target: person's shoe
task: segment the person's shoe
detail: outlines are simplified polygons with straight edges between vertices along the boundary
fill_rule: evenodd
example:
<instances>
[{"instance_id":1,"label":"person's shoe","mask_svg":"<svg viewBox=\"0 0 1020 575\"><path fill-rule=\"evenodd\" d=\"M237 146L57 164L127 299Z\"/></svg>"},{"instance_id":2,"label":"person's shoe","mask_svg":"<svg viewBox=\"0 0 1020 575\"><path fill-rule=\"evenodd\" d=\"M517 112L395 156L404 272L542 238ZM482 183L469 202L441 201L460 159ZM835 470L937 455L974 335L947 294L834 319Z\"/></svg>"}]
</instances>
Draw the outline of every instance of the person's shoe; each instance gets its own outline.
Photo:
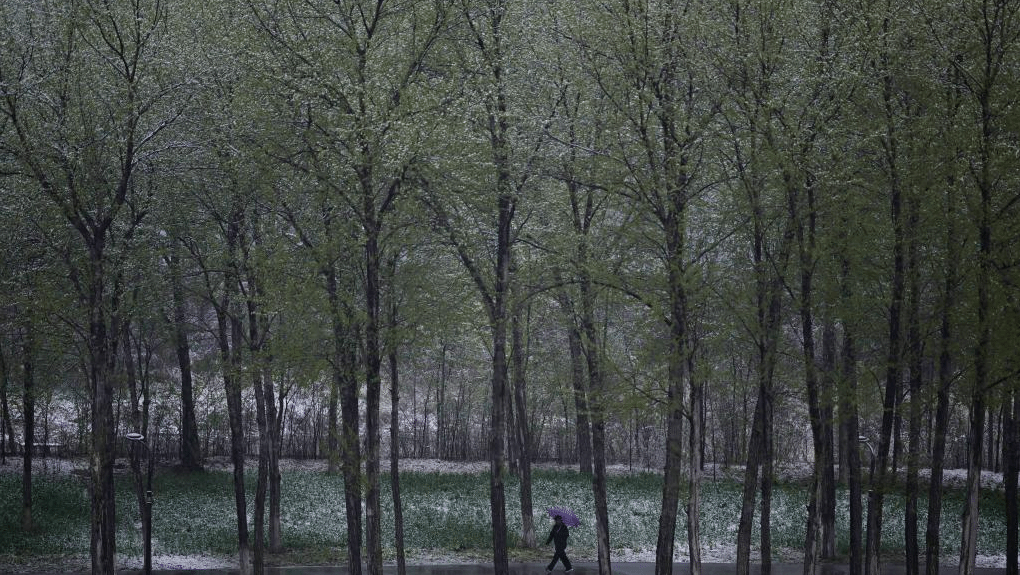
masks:
<instances>
[{"instance_id":1,"label":"person's shoe","mask_svg":"<svg viewBox=\"0 0 1020 575\"><path fill-rule=\"evenodd\" d=\"M573 568L572 568L565 570L565 573L571 573L573 572Z\"/></svg>"}]
</instances>

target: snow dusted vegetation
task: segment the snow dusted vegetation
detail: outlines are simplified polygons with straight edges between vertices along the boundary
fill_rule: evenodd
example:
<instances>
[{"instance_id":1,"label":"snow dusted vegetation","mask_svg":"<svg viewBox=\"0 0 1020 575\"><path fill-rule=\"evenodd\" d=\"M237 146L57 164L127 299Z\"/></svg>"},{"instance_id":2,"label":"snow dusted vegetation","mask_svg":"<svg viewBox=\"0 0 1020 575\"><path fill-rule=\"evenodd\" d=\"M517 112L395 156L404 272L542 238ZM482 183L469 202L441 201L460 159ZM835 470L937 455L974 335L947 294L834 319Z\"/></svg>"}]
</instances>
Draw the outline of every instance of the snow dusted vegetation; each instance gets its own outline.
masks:
<instances>
[{"instance_id":1,"label":"snow dusted vegetation","mask_svg":"<svg viewBox=\"0 0 1020 575\"><path fill-rule=\"evenodd\" d=\"M491 561L487 462L456 462L433 460L401 460L400 469L408 563L416 564L485 563ZM21 572L41 568L84 569L88 563L88 497L82 477L86 461L50 459L36 461L35 495L37 531L29 537L17 534L16 517L20 516L20 459L10 458L0 470L0 521L0 564L11 564ZM236 539L229 463L225 458L207 462L207 473L192 477L160 469L155 486L153 562L154 569L192 569L233 567L235 560ZM324 460L284 460L282 519L286 553L270 559L281 564L317 564L343 562L345 527L342 477L327 474ZM620 466L611 466L608 493L614 562L653 562L661 493L661 474ZM593 501L590 479L565 465L535 464L533 484L534 514L539 543L543 542L551 524L543 509L555 505L573 508L582 518L582 525L572 530L569 550L572 560L596 560ZM707 468L703 490L703 560L710 563L734 561L742 468ZM806 498L803 485L811 468L801 465L778 468L773 504L773 542L776 562L800 562ZM985 472L981 485L990 496L982 508L978 565L1003 568L1005 540L1001 506L1002 476ZM141 567L140 529L126 464L118 467L118 558L122 568ZM519 482L510 476L505 486L512 561L545 561L548 549L526 550L520 544ZM884 517L883 543L889 561L902 554L903 499L891 496ZM959 535L959 497L948 492L943 515L944 563L955 564ZM847 547L848 506L843 491L837 508L840 550ZM676 561L687 561L686 523L682 512L677 529ZM383 526L393 525L389 477L383 475ZM948 489L962 488L967 478L963 470L950 470L943 476ZM384 559L394 561L393 529L383 528ZM254 472L255 461L249 461L248 470Z\"/></svg>"}]
</instances>

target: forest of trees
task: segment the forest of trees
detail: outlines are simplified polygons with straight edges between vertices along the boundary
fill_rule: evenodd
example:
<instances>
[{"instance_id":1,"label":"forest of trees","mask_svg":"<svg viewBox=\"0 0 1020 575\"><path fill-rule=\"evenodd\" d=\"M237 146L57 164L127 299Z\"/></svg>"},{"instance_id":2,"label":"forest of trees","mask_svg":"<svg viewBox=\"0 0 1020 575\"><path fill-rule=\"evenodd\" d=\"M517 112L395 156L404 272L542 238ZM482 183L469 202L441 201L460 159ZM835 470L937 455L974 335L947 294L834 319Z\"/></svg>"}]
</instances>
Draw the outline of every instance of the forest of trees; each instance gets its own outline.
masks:
<instances>
[{"instance_id":1,"label":"forest of trees","mask_svg":"<svg viewBox=\"0 0 1020 575\"><path fill-rule=\"evenodd\" d=\"M112 575L115 564L113 465L129 448L125 433L141 433L157 456L198 472L208 456L227 455L233 462L241 572L263 572L264 554L281 548L279 457L323 457L344 478L350 573L382 573L381 530L395 529L402 564L399 481L384 495L379 480L400 457L489 460L495 573L507 570L506 473L522 477L523 542L534 546L529 477L533 460L570 462L592 477L601 574L611 573L605 466L618 462L665 471L655 573L671 574L678 513L687 513L692 575L699 575L699 486L706 463L744 467L736 573L748 574L753 520L761 520L760 562L770 564L770 501L776 465L807 463L813 470L805 526L805 574L834 556L835 486L850 487L851 575L878 575L883 496L905 492L907 575L938 573L943 468L968 468L967 498L961 529L960 574L974 572L980 470L1002 471L1006 488L1008 573L1017 574L1018 421L1020 413L1020 0L222 0L4 0L0 6L0 453L24 452L24 529L31 529L32 445L53 446L90 457L92 572ZM246 455L258 456L254 530L249 534L244 473ZM393 496L397 525L381 525L380 500ZM919 525L918 506L927 501L927 525Z\"/></svg>"}]
</instances>

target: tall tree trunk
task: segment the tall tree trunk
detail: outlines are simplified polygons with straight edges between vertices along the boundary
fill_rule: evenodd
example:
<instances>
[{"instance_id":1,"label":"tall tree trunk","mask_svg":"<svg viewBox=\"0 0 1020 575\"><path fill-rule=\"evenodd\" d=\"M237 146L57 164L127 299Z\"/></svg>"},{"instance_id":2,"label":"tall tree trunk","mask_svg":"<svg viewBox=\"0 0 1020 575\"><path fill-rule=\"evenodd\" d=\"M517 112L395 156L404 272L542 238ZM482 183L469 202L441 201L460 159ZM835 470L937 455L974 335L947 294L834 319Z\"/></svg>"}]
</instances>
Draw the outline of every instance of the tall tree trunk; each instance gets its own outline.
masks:
<instances>
[{"instance_id":1,"label":"tall tree trunk","mask_svg":"<svg viewBox=\"0 0 1020 575\"><path fill-rule=\"evenodd\" d=\"M258 366L259 360L253 357L250 372L256 405L256 417L258 432L258 444L259 448L256 487L255 491L253 517L254 542L253 547L253 575L261 575L265 574L265 520L266 498L268 485L270 440L266 410L266 401L262 379L262 371ZM250 343L258 341L259 336L251 315L251 307L249 302L249 331Z\"/></svg>"},{"instance_id":2,"label":"tall tree trunk","mask_svg":"<svg viewBox=\"0 0 1020 575\"><path fill-rule=\"evenodd\" d=\"M351 575L362 575L361 551L363 530L362 523L362 504L361 455L359 437L359 387L357 379L357 343L356 330L350 320L352 310L347 309L341 299L337 270L332 264L324 270L325 284L331 312L334 351L333 370L333 385L338 389L342 419L339 437L340 465L344 487L348 565Z\"/></svg>"},{"instance_id":3,"label":"tall tree trunk","mask_svg":"<svg viewBox=\"0 0 1020 575\"><path fill-rule=\"evenodd\" d=\"M573 303L565 290L559 293L558 298L564 317L564 323L566 327L571 369L571 379L576 418L576 446L579 471L585 474L591 474L593 469L592 464L591 431L589 419L589 404L581 335L575 315Z\"/></svg>"},{"instance_id":4,"label":"tall tree trunk","mask_svg":"<svg viewBox=\"0 0 1020 575\"><path fill-rule=\"evenodd\" d=\"M806 215L797 213L799 206L790 201L791 212L788 217L796 221L800 264L800 311L802 346L802 357L808 401L809 420L813 439L814 463L811 492L809 497L807 526L805 544L804 575L813 575L817 573L822 555L822 546L824 541L822 512L826 503L825 498L828 488L826 483L831 474L831 468L828 473L825 468L830 462L831 443L827 444L826 430L828 423L825 419L826 412L823 408L819 379L815 356L813 303L813 287L816 214L814 207L813 188L810 183L805 186L808 204ZM806 227L803 220L806 216L808 223Z\"/></svg>"},{"instance_id":5,"label":"tall tree trunk","mask_svg":"<svg viewBox=\"0 0 1020 575\"><path fill-rule=\"evenodd\" d=\"M920 291L919 248L918 244L919 206L916 194L912 194L907 200L908 241L907 276L908 289L907 316L907 348L910 398L908 422L908 443L906 485L905 526L905 557L906 575L919 575L918 509L919 473L921 452L922 382L922 345L920 329Z\"/></svg>"},{"instance_id":6,"label":"tall tree trunk","mask_svg":"<svg viewBox=\"0 0 1020 575\"><path fill-rule=\"evenodd\" d=\"M954 377L951 350L954 344L953 337L951 311L956 302L959 243L956 231L956 190L953 177L947 180L946 206L945 267L941 297L938 374L936 408L931 461L930 465L931 475L929 484L925 555L926 575L938 575L941 553L940 536L946 439L949 422L950 400L949 391Z\"/></svg>"},{"instance_id":7,"label":"tall tree trunk","mask_svg":"<svg viewBox=\"0 0 1020 575\"><path fill-rule=\"evenodd\" d=\"M821 550L823 559L832 559L836 557L836 489L835 462L836 456L834 448L835 442L835 415L834 411L836 382L838 378L836 366L836 338L835 327L830 319L826 319L822 334L822 363L823 369L822 386L822 409L824 457L825 461L823 467L823 484L821 496L822 506L821 516L822 522L822 546Z\"/></svg>"},{"instance_id":8,"label":"tall tree trunk","mask_svg":"<svg viewBox=\"0 0 1020 575\"><path fill-rule=\"evenodd\" d=\"M282 480L280 470L280 459L282 444L282 413L278 412L272 376L272 372L268 367L264 370L263 377L265 388L266 414L269 434L268 459L269 489L269 553L279 553L283 551L281 515ZM282 410L282 393L281 389L281 401L280 410Z\"/></svg>"},{"instance_id":9,"label":"tall tree trunk","mask_svg":"<svg viewBox=\"0 0 1020 575\"><path fill-rule=\"evenodd\" d=\"M389 365L391 413L390 418L390 461L391 491L394 513L394 532L398 575L405 575L406 569L404 542L404 525L399 472L400 443L399 380L399 340L397 336L400 323L398 300L395 291L397 265L400 254L395 251L390 260L388 269L391 288L388 308L388 318L387 357Z\"/></svg>"},{"instance_id":10,"label":"tall tree trunk","mask_svg":"<svg viewBox=\"0 0 1020 575\"><path fill-rule=\"evenodd\" d=\"M228 254L228 267L223 279L222 294L216 307L218 342L231 436L231 458L233 465L233 481L238 542L239 575L249 575L251 567L245 483L244 478L245 456L245 439L241 393L242 387L241 352L243 340L239 306L235 304L234 297L240 284L237 256L244 216L239 207L234 206L226 222L226 239Z\"/></svg>"},{"instance_id":11,"label":"tall tree trunk","mask_svg":"<svg viewBox=\"0 0 1020 575\"><path fill-rule=\"evenodd\" d=\"M382 547L380 469L380 436L381 356L379 332L380 290L379 282L380 278L379 226L374 204L374 192L371 187L371 175L362 175L365 201L363 214L366 237L365 258L366 284L365 288L366 306L365 341L366 421L366 436L364 445L366 494L366 543L367 565L369 575L382 575Z\"/></svg>"},{"instance_id":12,"label":"tall tree trunk","mask_svg":"<svg viewBox=\"0 0 1020 575\"><path fill-rule=\"evenodd\" d=\"M10 384L10 373L6 357L6 355L3 350L2 342L0 342L0 465L6 464L6 460L8 449L13 453L15 449L13 437L13 427L11 422L8 395L8 388Z\"/></svg>"},{"instance_id":13,"label":"tall tree trunk","mask_svg":"<svg viewBox=\"0 0 1020 575\"><path fill-rule=\"evenodd\" d=\"M507 529L504 478L505 462L504 452L507 391L506 335L507 329L506 303L508 288L510 254L511 250L510 229L514 206L509 191L509 173L501 169L498 176L501 192L498 197L497 248L494 285L490 321L493 341L491 398L492 402L489 435L490 479L490 507L493 526L493 560L495 575L507 575L509 571L507 548ZM494 147L499 165L507 166L506 148ZM505 104L500 93L501 109L505 115ZM505 117L500 117L500 123L505 122Z\"/></svg>"},{"instance_id":14,"label":"tall tree trunk","mask_svg":"<svg viewBox=\"0 0 1020 575\"><path fill-rule=\"evenodd\" d=\"M340 466L340 438L338 412L340 381L340 371L338 367L334 367L330 378L327 414L327 438L326 453L328 461L328 474L335 474L339 472ZM334 362L340 354L334 350Z\"/></svg>"},{"instance_id":15,"label":"tall tree trunk","mask_svg":"<svg viewBox=\"0 0 1020 575\"><path fill-rule=\"evenodd\" d=\"M863 519L861 473L858 412L856 357L855 343L852 330L848 323L844 322L843 327L841 380L840 391L840 416L844 430L843 435L846 443L844 447L846 452L850 523L849 544L849 575L861 575L863 564L862 547L862 525ZM841 298L846 306L850 303L851 292L848 277L848 264L844 256L841 283Z\"/></svg>"},{"instance_id":16,"label":"tall tree trunk","mask_svg":"<svg viewBox=\"0 0 1020 575\"><path fill-rule=\"evenodd\" d=\"M520 476L520 499L522 519L522 535L525 548L537 548L533 511L531 469L530 438L526 386L527 386L525 361L527 352L522 326L524 305L518 296L513 298L511 317L512 359L514 400L517 416L515 422L514 433L517 439L519 463L518 468Z\"/></svg>"},{"instance_id":17,"label":"tall tree trunk","mask_svg":"<svg viewBox=\"0 0 1020 575\"><path fill-rule=\"evenodd\" d=\"M22 350L23 384L23 437L24 441L23 456L21 528L26 533L33 531L32 502L32 465L34 448L35 424L35 398L36 394L34 373L35 365L35 338L33 325L27 323L23 332Z\"/></svg>"},{"instance_id":18,"label":"tall tree trunk","mask_svg":"<svg viewBox=\"0 0 1020 575\"><path fill-rule=\"evenodd\" d=\"M761 575L769 575L771 571L772 548L771 541L771 513L772 491L774 476L774 400L772 398L764 404L763 417L761 491L762 495L760 513L760 528Z\"/></svg>"},{"instance_id":19,"label":"tall tree trunk","mask_svg":"<svg viewBox=\"0 0 1020 575\"><path fill-rule=\"evenodd\" d=\"M187 328L187 319L179 259L175 254L165 259L170 270L173 306L172 326L174 343L181 380L181 433L180 452L181 464L184 469L190 471L202 470L202 459L195 412L191 359Z\"/></svg>"},{"instance_id":20,"label":"tall tree trunk","mask_svg":"<svg viewBox=\"0 0 1020 575\"><path fill-rule=\"evenodd\" d=\"M151 487L143 483L143 472L138 454L139 447L144 444L148 461L153 460L149 450L150 441L148 435L149 393L147 380L139 387L139 378L131 347L131 337L130 322L126 321L122 325L124 350L123 372L128 385L130 404L131 428L144 438L139 442L132 441L130 462L141 523L143 541L150 541L151 518L149 517L151 510L147 502L146 489ZM143 559L143 570L151 571L151 549L146 548L147 553Z\"/></svg>"},{"instance_id":21,"label":"tall tree trunk","mask_svg":"<svg viewBox=\"0 0 1020 575\"><path fill-rule=\"evenodd\" d=\"M985 430L986 393L989 365L988 355L991 343L990 315L990 291L989 286L991 261L990 194L982 189L980 225L979 229L980 247L977 284L978 296L978 339L974 351L974 376L970 397L970 425L967 441L968 449L967 454L968 469L964 508L961 521L962 527L959 568L961 575L971 575L974 570L977 551L978 507L982 461L983 438Z\"/></svg>"},{"instance_id":22,"label":"tall tree trunk","mask_svg":"<svg viewBox=\"0 0 1020 575\"><path fill-rule=\"evenodd\" d=\"M406 575L406 566L404 542L404 524L399 471L400 422L399 413L399 379L398 346L395 334L399 326L398 311L398 304L395 296L391 295L389 325L391 333L389 338L388 357L390 376L390 394L391 406L390 429L390 459L391 493L393 502L395 546L397 565L397 575ZM396 258L394 257L391 269L396 267Z\"/></svg>"},{"instance_id":23,"label":"tall tree trunk","mask_svg":"<svg viewBox=\"0 0 1020 575\"><path fill-rule=\"evenodd\" d=\"M755 278L756 319L758 362L756 375L758 391L743 483L740 517L737 538L737 575L748 575L750 567L750 544L756 488L759 483L759 470L762 494L761 511L761 574L768 575L771 570L771 552L770 525L772 472L772 423L774 399L774 374L777 361L782 307L782 284L788 265L796 234L795 221L787 217L778 250L772 258L766 257L764 211L759 191L752 186L748 191L752 209L753 251ZM787 202L796 202L796 186L791 184L788 172L784 168L784 178L787 182Z\"/></svg>"},{"instance_id":24,"label":"tall tree trunk","mask_svg":"<svg viewBox=\"0 0 1020 575\"><path fill-rule=\"evenodd\" d=\"M1006 575L1018 575L1018 554L1020 554L1020 508L1018 508L1018 479L1020 479L1020 436L1018 436L1018 422L1020 422L1020 393L1015 389L1008 392L1006 404L1008 408L1006 420L1004 424L1003 457L1004 461L1004 473L1003 478L1005 494L1006 520Z\"/></svg>"},{"instance_id":25,"label":"tall tree trunk","mask_svg":"<svg viewBox=\"0 0 1020 575\"><path fill-rule=\"evenodd\" d=\"M688 544L690 560L690 575L701 575L702 569L700 527L700 490L704 457L700 445L704 436L704 429L705 423L703 407L705 402L704 391L704 385L693 373L691 368L689 377L690 385L690 428L688 448L689 470L687 515Z\"/></svg>"},{"instance_id":26,"label":"tall tree trunk","mask_svg":"<svg viewBox=\"0 0 1020 575\"><path fill-rule=\"evenodd\" d=\"M881 432L877 457L877 476L869 491L866 551L866 575L879 575L879 562L881 550L881 533L884 493L887 488L889 456L892 445L896 410L901 384L901 319L905 284L903 203L898 152L899 141L895 120L893 79L888 68L888 47L883 47L883 89L882 94L885 113L885 131L883 135L884 160L889 180L891 225L893 233L891 287L888 322L888 344L886 360L886 377ZM883 24L883 31L888 35L890 23L887 17Z\"/></svg>"},{"instance_id":27,"label":"tall tree trunk","mask_svg":"<svg viewBox=\"0 0 1020 575\"><path fill-rule=\"evenodd\" d=\"M233 481L238 542L239 572L243 575L250 573L251 564L248 529L246 495L244 479L245 453L245 441L242 417L243 413L241 397L240 366L240 353L241 327L235 313L230 312L231 305L229 296L223 298L216 310L218 326L218 339L221 359L223 366L223 377L231 436L230 449L233 466Z\"/></svg>"},{"instance_id":28,"label":"tall tree trunk","mask_svg":"<svg viewBox=\"0 0 1020 575\"><path fill-rule=\"evenodd\" d=\"M591 394L589 398L590 414L592 430L593 473L593 489L596 519L596 535L599 571L600 575L611 575L610 538L608 523L608 505L606 489L605 421L607 394L603 357L604 352L595 324L595 296L591 279L587 268L583 266L580 270L581 330L582 344L586 357ZM582 238L578 248L578 261L587 263L588 259L586 239ZM672 509L675 532L676 498ZM660 532L663 521L660 517Z\"/></svg>"},{"instance_id":29,"label":"tall tree trunk","mask_svg":"<svg viewBox=\"0 0 1020 575\"><path fill-rule=\"evenodd\" d=\"M977 553L978 507L987 388L989 379L991 343L991 273L993 268L992 207L992 194L998 178L992 173L993 150L997 115L992 106L993 88L1001 63L996 63L994 52L1005 50L1006 34L1016 35L1016 29L1010 29L1000 22L1006 2L992 2L992 9L982 11L982 26L990 32L982 37L984 56L981 84L976 91L981 117L981 129L976 171L972 166L979 194L978 229L979 242L977 283L977 341L974 348L974 377L970 400L970 430L968 436L968 470L966 496L963 514L959 570L961 575L973 575Z\"/></svg>"}]
</instances>

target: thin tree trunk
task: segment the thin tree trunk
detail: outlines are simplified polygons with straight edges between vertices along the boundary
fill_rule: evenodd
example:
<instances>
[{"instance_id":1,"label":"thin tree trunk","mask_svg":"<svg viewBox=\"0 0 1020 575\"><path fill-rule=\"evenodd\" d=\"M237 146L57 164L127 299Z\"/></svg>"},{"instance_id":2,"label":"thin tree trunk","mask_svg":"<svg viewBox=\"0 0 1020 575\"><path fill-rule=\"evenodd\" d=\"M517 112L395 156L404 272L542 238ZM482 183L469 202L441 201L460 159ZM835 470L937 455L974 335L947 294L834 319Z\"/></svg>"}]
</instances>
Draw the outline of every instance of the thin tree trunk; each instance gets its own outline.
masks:
<instances>
[{"instance_id":1,"label":"thin tree trunk","mask_svg":"<svg viewBox=\"0 0 1020 575\"><path fill-rule=\"evenodd\" d=\"M6 356L3 351L2 342L0 342L0 465L6 464L6 460L8 449L14 452L13 433L13 429L11 423L8 396L8 387L10 383L9 371Z\"/></svg>"},{"instance_id":2,"label":"thin tree trunk","mask_svg":"<svg viewBox=\"0 0 1020 575\"><path fill-rule=\"evenodd\" d=\"M564 312L568 343L571 361L571 378L576 418L577 461L580 473L591 474L593 467L592 461L591 430L589 418L589 404L584 362L580 331L577 326L573 311L573 305L565 291L560 294L560 306Z\"/></svg>"},{"instance_id":3,"label":"thin tree trunk","mask_svg":"<svg viewBox=\"0 0 1020 575\"><path fill-rule=\"evenodd\" d=\"M326 454L328 461L328 474L335 474L339 472L340 466L340 444L338 411L340 380L340 371L338 367L333 367L329 385L329 395L327 413L327 439ZM334 362L340 354L335 351L334 352Z\"/></svg>"},{"instance_id":4,"label":"thin tree trunk","mask_svg":"<svg viewBox=\"0 0 1020 575\"><path fill-rule=\"evenodd\" d=\"M847 472L849 499L850 526L849 575L861 575L863 564L862 547L862 527L863 519L862 490L858 412L856 357L855 343L851 327L845 322L843 327L840 405L840 416L843 423L848 468ZM848 280L848 263L844 257L843 266L841 296L845 304L849 303L851 292Z\"/></svg>"},{"instance_id":5,"label":"thin tree trunk","mask_svg":"<svg viewBox=\"0 0 1020 575\"><path fill-rule=\"evenodd\" d=\"M34 357L35 339L33 327L29 324L24 328L22 345L23 407L23 437L24 441L23 456L21 528L26 533L33 531L32 502L32 465L34 448L35 424L35 398L36 394L34 372L35 364Z\"/></svg>"},{"instance_id":6,"label":"thin tree trunk","mask_svg":"<svg viewBox=\"0 0 1020 575\"><path fill-rule=\"evenodd\" d=\"M399 304L395 289L399 252L395 252L389 260L388 273L391 289L389 294L388 311L388 332L386 353L389 366L390 384L390 457L391 493L394 517L394 533L397 567L397 575L406 575L403 509L401 495L399 469L400 445L399 376L399 340L397 336L400 325Z\"/></svg>"},{"instance_id":7,"label":"thin tree trunk","mask_svg":"<svg viewBox=\"0 0 1020 575\"><path fill-rule=\"evenodd\" d=\"M693 370L689 370L690 375L690 406L689 461L689 490L687 508L687 519L688 543L690 562L690 575L702 575L702 565L700 527L700 491L703 463L703 453L699 446L704 436L704 428L705 424L703 408L705 400L703 383L693 375Z\"/></svg>"},{"instance_id":8,"label":"thin tree trunk","mask_svg":"<svg viewBox=\"0 0 1020 575\"><path fill-rule=\"evenodd\" d=\"M254 538L253 551L253 575L263 575L265 571L265 514L267 489L268 485L270 441L266 411L266 401L262 379L262 370L257 367L258 361L253 358L253 364L251 368L252 383L256 404L256 417L258 432L258 443L259 449L256 487L254 500L253 521ZM249 323L250 343L257 341L259 335L251 316L251 308L249 303Z\"/></svg>"},{"instance_id":9,"label":"thin tree trunk","mask_svg":"<svg viewBox=\"0 0 1020 575\"><path fill-rule=\"evenodd\" d=\"M1020 553L1020 508L1018 508L1018 480L1020 476L1020 439L1018 435L1018 422L1020 422L1020 394L1015 390L1011 390L1008 394L1006 404L1008 408L1004 425L1003 456L1004 462L1004 474L1003 478L1005 494L1006 520L1006 575L1018 575L1018 553Z\"/></svg>"},{"instance_id":10,"label":"thin tree trunk","mask_svg":"<svg viewBox=\"0 0 1020 575\"><path fill-rule=\"evenodd\" d=\"M517 417L514 432L517 439L519 462L520 486L520 499L522 519L522 534L525 548L537 548L533 511L531 469L530 436L528 424L525 359L527 352L524 342L522 323L522 303L518 298L514 298L511 317L513 385Z\"/></svg>"},{"instance_id":11,"label":"thin tree trunk","mask_svg":"<svg viewBox=\"0 0 1020 575\"><path fill-rule=\"evenodd\" d=\"M991 342L991 275L993 263L992 238L992 194L996 179L992 173L994 115L991 102L991 85L994 77L988 77L996 68L990 58L991 51L1002 48L994 44L995 32L1002 32L989 19L993 15L985 11L983 25L995 31L983 39L986 43L985 82L976 94L981 112L981 132L976 185L979 192L978 230L979 242L977 283L977 340L974 350L974 378L971 389L970 430L968 437L968 473L965 503L963 512L959 570L961 575L970 575L974 573L977 550L978 508L987 387L989 379ZM994 9L997 14L1001 7Z\"/></svg>"},{"instance_id":12,"label":"thin tree trunk","mask_svg":"<svg viewBox=\"0 0 1020 575\"><path fill-rule=\"evenodd\" d=\"M762 451L764 418L763 413L767 399L765 386L759 383L749 442L747 448L747 457L742 490L741 509L738 527L736 570L737 575L748 575L750 571L750 549L755 500L757 492L758 476L760 469Z\"/></svg>"},{"instance_id":13,"label":"thin tree trunk","mask_svg":"<svg viewBox=\"0 0 1020 575\"><path fill-rule=\"evenodd\" d=\"M897 417L896 410L901 383L901 317L903 304L905 276L903 202L898 161L898 136L895 123L894 96L893 81L887 66L883 74L883 89L882 94L885 113L885 132L883 136L884 157L890 189L890 212L893 236L891 282L888 328L888 344L886 360L886 377L881 430L878 453L877 474L869 492L866 551L866 575L879 575L879 564L881 549L881 533L884 493L886 489L890 450L892 446L894 425ZM883 47L883 65L887 65L888 47ZM888 33L889 22L887 18L883 24L883 31Z\"/></svg>"},{"instance_id":14,"label":"thin tree trunk","mask_svg":"<svg viewBox=\"0 0 1020 575\"><path fill-rule=\"evenodd\" d=\"M399 432L400 428L399 411L399 384L398 351L396 342L391 342L388 351L388 361L390 369L390 388L391 410L390 433L390 458L391 492L393 501L394 523L394 531L397 565L397 575L406 575L406 566L404 542L404 524L399 471ZM397 306L395 298L390 307L390 329L394 331L398 328L397 311Z\"/></svg>"},{"instance_id":15,"label":"thin tree trunk","mask_svg":"<svg viewBox=\"0 0 1020 575\"><path fill-rule=\"evenodd\" d=\"M365 343L364 356L366 391L366 436L364 445L366 494L366 543L367 565L369 575L382 575L382 549L380 469L380 433L381 357L379 331L380 257L378 241L379 227L374 205L374 192L371 188L371 176L362 176L368 183L363 184L365 191L364 211L366 240L365 255L366 284L365 289L366 303Z\"/></svg>"},{"instance_id":16,"label":"thin tree trunk","mask_svg":"<svg viewBox=\"0 0 1020 575\"><path fill-rule=\"evenodd\" d=\"M283 552L281 514L281 502L282 492L280 467L279 462L281 454L282 438L282 414L278 413L271 369L265 367L263 375L265 388L266 414L269 434L268 459L269 489L269 553L278 553Z\"/></svg>"},{"instance_id":17,"label":"thin tree trunk","mask_svg":"<svg viewBox=\"0 0 1020 575\"><path fill-rule=\"evenodd\" d=\"M908 422L908 440L905 517L905 556L906 575L919 575L918 509L919 473L921 448L922 386L922 345L920 329L920 278L918 244L919 205L916 196L907 199L908 221L908 254L907 263L908 291L907 348L908 356L910 400Z\"/></svg>"},{"instance_id":18,"label":"thin tree trunk","mask_svg":"<svg viewBox=\"0 0 1020 575\"><path fill-rule=\"evenodd\" d=\"M800 311L802 346L802 357L808 401L809 420L813 439L814 463L811 492L809 497L807 526L805 544L804 575L813 575L817 573L822 554L822 545L824 541L822 511L825 501L827 475L825 468L830 459L828 452L830 447L826 445L826 426L815 357L813 302L813 280L816 216L813 199L813 186L805 185L808 198L807 214L799 214L797 203L791 201L789 218L796 221L800 264ZM807 227L802 220L805 215L808 220Z\"/></svg>"},{"instance_id":19,"label":"thin tree trunk","mask_svg":"<svg viewBox=\"0 0 1020 575\"><path fill-rule=\"evenodd\" d=\"M596 535L599 571L599 575L611 575L610 538L608 523L608 505L606 489L606 476L605 405L607 393L602 359L604 351L596 328L594 315L595 297L591 280L587 268L580 269L581 337L587 363L591 394L589 401L592 431L593 473L593 485L596 519ZM582 239L578 247L578 262L588 262L587 241ZM672 510L674 531L677 499L674 499ZM662 520L660 517L660 541L661 539ZM659 555L657 550L657 570Z\"/></svg>"},{"instance_id":20,"label":"thin tree trunk","mask_svg":"<svg viewBox=\"0 0 1020 575\"><path fill-rule=\"evenodd\" d=\"M173 306L172 328L174 345L181 377L181 433L180 454L182 468L188 471L197 471L202 469L202 458L195 413L191 358L187 329L187 319L179 259L175 254L165 259L170 270Z\"/></svg>"},{"instance_id":21,"label":"thin tree trunk","mask_svg":"<svg viewBox=\"0 0 1020 575\"><path fill-rule=\"evenodd\" d=\"M949 421L950 400L949 392L953 377L953 365L951 351L954 344L953 339L951 311L957 302L955 296L957 279L959 243L956 231L956 190L952 177L947 182L946 208L945 259L945 275L943 280L939 339L940 343L935 424L930 468L931 474L929 486L925 557L926 575L938 575L941 554L940 535L946 438Z\"/></svg>"}]
</instances>

